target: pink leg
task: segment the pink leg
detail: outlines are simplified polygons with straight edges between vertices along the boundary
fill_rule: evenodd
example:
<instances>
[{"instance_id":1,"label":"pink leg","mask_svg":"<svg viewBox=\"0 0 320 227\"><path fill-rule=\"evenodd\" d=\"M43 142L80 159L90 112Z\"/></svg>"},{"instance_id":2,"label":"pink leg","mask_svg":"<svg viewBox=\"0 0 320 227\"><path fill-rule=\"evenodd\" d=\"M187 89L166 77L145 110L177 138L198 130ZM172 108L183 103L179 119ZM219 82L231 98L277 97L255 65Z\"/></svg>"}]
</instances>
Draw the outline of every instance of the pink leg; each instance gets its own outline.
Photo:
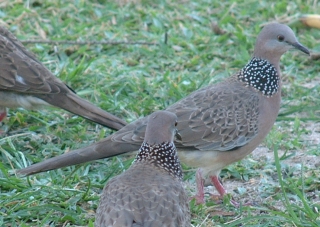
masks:
<instances>
[{"instance_id":1,"label":"pink leg","mask_svg":"<svg viewBox=\"0 0 320 227\"><path fill-rule=\"evenodd\" d=\"M197 193L195 196L191 197L191 199L195 198L196 200L196 204L203 204L205 203L204 194L204 179L202 177L202 172L200 168L198 170L197 168L196 177Z\"/></svg>"},{"instance_id":2,"label":"pink leg","mask_svg":"<svg viewBox=\"0 0 320 227\"><path fill-rule=\"evenodd\" d=\"M2 112L0 112L0 123L6 116L6 111Z\"/></svg>"},{"instance_id":3,"label":"pink leg","mask_svg":"<svg viewBox=\"0 0 320 227\"><path fill-rule=\"evenodd\" d=\"M226 194L227 194L226 190L225 189L218 178L218 176L214 175L215 176L210 176L210 178L213 184L219 193L222 197Z\"/></svg>"},{"instance_id":4,"label":"pink leg","mask_svg":"<svg viewBox=\"0 0 320 227\"><path fill-rule=\"evenodd\" d=\"M215 176L210 176L210 178L213 184L219 193L221 197L225 197L223 196L227 194L227 192L221 183L218 177L219 176L213 175ZM233 206L238 207L239 207L239 203L232 199L231 198L230 202Z\"/></svg>"},{"instance_id":5,"label":"pink leg","mask_svg":"<svg viewBox=\"0 0 320 227\"><path fill-rule=\"evenodd\" d=\"M5 108L3 112L0 112L0 124L2 121L6 116L6 110ZM5 132L2 130L0 130L0 135L3 135Z\"/></svg>"}]
</instances>

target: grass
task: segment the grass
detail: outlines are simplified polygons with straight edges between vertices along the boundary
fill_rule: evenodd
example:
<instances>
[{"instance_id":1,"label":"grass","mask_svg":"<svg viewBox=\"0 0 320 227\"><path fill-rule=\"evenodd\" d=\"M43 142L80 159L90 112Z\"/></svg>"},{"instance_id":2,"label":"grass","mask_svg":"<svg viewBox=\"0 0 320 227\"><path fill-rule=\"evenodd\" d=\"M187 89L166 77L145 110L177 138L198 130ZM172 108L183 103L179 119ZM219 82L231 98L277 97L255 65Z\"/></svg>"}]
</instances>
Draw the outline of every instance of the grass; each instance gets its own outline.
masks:
<instances>
[{"instance_id":1,"label":"grass","mask_svg":"<svg viewBox=\"0 0 320 227\"><path fill-rule=\"evenodd\" d=\"M154 42L159 45L93 45L47 44L39 43L26 45L54 74L74 89L82 97L130 122L155 110L163 109L200 87L222 80L246 64L250 58L255 40L262 24L275 20L290 24L301 42L315 53L320 51L320 30L306 28L297 20L301 14L320 12L320 5L315 1L249 1L210 1L206 0L192 1L106 1L15 1L1 1L0 22L9 28L20 40L41 39L80 41L101 41L105 40L143 42ZM298 52L288 52L281 60L283 91L282 107L276 124L259 149L247 158L224 169L221 175L225 185L236 199L242 202L255 201L255 206L235 208L229 205L227 197L224 204L218 204L209 198L204 206L191 203L193 226L320 226L319 174L320 82L319 78L320 64ZM26 178L18 178L13 174L15 170L50 157L56 156L68 150L86 146L109 135L112 131L58 109L50 108L40 111L12 110L1 128L8 131L8 136L0 138L0 226L93 226L95 211L97 207L100 193L107 180L128 168L132 158L121 156L39 174ZM185 177L190 195L194 190L194 170L185 167ZM214 22L225 32L219 35L213 31ZM167 32L168 36L167 44L163 43Z\"/></svg>"}]
</instances>

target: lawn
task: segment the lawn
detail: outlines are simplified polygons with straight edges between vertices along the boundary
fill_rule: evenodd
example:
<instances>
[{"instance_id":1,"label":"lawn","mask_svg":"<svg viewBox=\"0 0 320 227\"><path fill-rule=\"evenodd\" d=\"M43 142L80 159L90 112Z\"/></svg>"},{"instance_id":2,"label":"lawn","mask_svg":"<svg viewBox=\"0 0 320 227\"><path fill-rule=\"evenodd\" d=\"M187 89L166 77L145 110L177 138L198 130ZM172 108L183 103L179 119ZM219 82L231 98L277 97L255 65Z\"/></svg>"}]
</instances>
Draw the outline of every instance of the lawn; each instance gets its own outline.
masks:
<instances>
[{"instance_id":1,"label":"lawn","mask_svg":"<svg viewBox=\"0 0 320 227\"><path fill-rule=\"evenodd\" d=\"M236 72L248 62L252 53L256 37L264 23L275 21L288 24L295 32L300 42L315 54L320 53L320 30L304 26L299 20L301 14L320 13L320 2L304 0L280 1L213 1L205 0L191 1L185 0L169 1L123 0L113 1L101 0L51 1L47 0L39 1L4 0L0 2L0 24L8 28L30 50L35 53L40 61L58 77L83 97L100 107L130 122L156 110L163 109L203 86L220 81ZM320 226L320 63L298 51L290 51L281 58L283 90L282 95L282 106L276 123L264 142L247 158L224 169L221 174L222 181L232 196L242 203L251 202L251 206L232 207L226 197L223 202L212 200L208 194L204 205L191 204L193 226L297 226L313 227ZM110 135L113 131L59 109L50 108L39 111L10 110L8 117L0 127L7 134L0 136L0 226L93 226L95 213L99 200L99 195L107 180L130 167L133 157L126 155L47 172L24 178L15 177L15 170L79 147L83 147ZM187 190L192 195L195 191L195 170L183 165ZM212 187L207 187L208 192L216 193ZM58 41L44 43L38 40Z\"/></svg>"}]
</instances>

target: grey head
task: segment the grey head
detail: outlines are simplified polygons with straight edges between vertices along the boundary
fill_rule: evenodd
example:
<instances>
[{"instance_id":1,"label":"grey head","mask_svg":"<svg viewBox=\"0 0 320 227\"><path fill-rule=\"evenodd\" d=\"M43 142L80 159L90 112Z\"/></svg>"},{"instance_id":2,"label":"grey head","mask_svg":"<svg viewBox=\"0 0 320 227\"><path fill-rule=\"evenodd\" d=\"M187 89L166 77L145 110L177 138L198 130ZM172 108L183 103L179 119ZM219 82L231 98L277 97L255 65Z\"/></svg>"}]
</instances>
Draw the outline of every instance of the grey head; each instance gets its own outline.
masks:
<instances>
[{"instance_id":1,"label":"grey head","mask_svg":"<svg viewBox=\"0 0 320 227\"><path fill-rule=\"evenodd\" d=\"M286 52L291 49L296 49L301 51L309 55L311 54L308 49L299 43L294 33L291 28L286 25L277 23L271 23L265 26L264 26L257 38L254 51L254 57L267 60L271 63L277 67L281 56Z\"/></svg>"},{"instance_id":2,"label":"grey head","mask_svg":"<svg viewBox=\"0 0 320 227\"><path fill-rule=\"evenodd\" d=\"M173 142L175 134L176 134L177 116L173 113L166 111L159 111L152 113L148 118L148 122L145 134L144 143L148 143L150 145L160 144L164 142Z\"/></svg>"}]
</instances>

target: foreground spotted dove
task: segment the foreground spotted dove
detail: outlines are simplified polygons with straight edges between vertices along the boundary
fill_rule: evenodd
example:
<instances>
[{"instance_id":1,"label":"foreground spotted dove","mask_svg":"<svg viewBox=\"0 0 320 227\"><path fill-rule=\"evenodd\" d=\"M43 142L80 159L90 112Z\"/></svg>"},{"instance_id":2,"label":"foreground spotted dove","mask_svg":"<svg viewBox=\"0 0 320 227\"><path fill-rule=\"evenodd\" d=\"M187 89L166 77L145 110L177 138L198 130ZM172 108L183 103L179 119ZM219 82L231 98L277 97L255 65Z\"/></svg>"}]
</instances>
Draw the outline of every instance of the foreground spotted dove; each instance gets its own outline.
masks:
<instances>
[{"instance_id":1,"label":"foreground spotted dove","mask_svg":"<svg viewBox=\"0 0 320 227\"><path fill-rule=\"evenodd\" d=\"M106 112L76 95L72 90L56 77L30 52L26 49L16 37L5 28L0 26L0 123L6 115L6 108L15 108L22 107L26 109L36 109L42 106L51 105L56 106L110 128L117 130L126 125L126 122L113 115Z\"/></svg>"},{"instance_id":2,"label":"foreground spotted dove","mask_svg":"<svg viewBox=\"0 0 320 227\"><path fill-rule=\"evenodd\" d=\"M221 169L230 164L240 160L250 153L261 143L273 126L279 111L281 98L281 83L279 62L282 55L290 49L297 49L309 55L309 50L298 42L292 30L284 24L272 23L264 27L257 38L252 59L237 73L220 83L208 86L196 91L174 104L168 107L167 110L176 114L178 118L178 128L181 139L175 141L181 161L189 166L202 168L203 178L211 181L222 197L226 192L218 178ZM20 170L18 173L28 175L48 170L113 156L124 153L137 150L143 139L148 119L145 117L129 124L117 132L98 142L83 148L77 149ZM200 192L197 196L198 201L203 201L203 186L199 185Z\"/></svg>"},{"instance_id":3,"label":"foreground spotted dove","mask_svg":"<svg viewBox=\"0 0 320 227\"><path fill-rule=\"evenodd\" d=\"M176 130L175 126L177 121L176 115L167 111L158 111L150 115L148 123L146 128L144 140L132 166L126 171L120 175L115 177L108 182L103 191L101 196L101 200L96 213L95 227L130 227L134 226L171 227L183 227L190 226L190 219L189 200L183 186L182 177L182 170L173 141Z\"/></svg>"}]
</instances>

